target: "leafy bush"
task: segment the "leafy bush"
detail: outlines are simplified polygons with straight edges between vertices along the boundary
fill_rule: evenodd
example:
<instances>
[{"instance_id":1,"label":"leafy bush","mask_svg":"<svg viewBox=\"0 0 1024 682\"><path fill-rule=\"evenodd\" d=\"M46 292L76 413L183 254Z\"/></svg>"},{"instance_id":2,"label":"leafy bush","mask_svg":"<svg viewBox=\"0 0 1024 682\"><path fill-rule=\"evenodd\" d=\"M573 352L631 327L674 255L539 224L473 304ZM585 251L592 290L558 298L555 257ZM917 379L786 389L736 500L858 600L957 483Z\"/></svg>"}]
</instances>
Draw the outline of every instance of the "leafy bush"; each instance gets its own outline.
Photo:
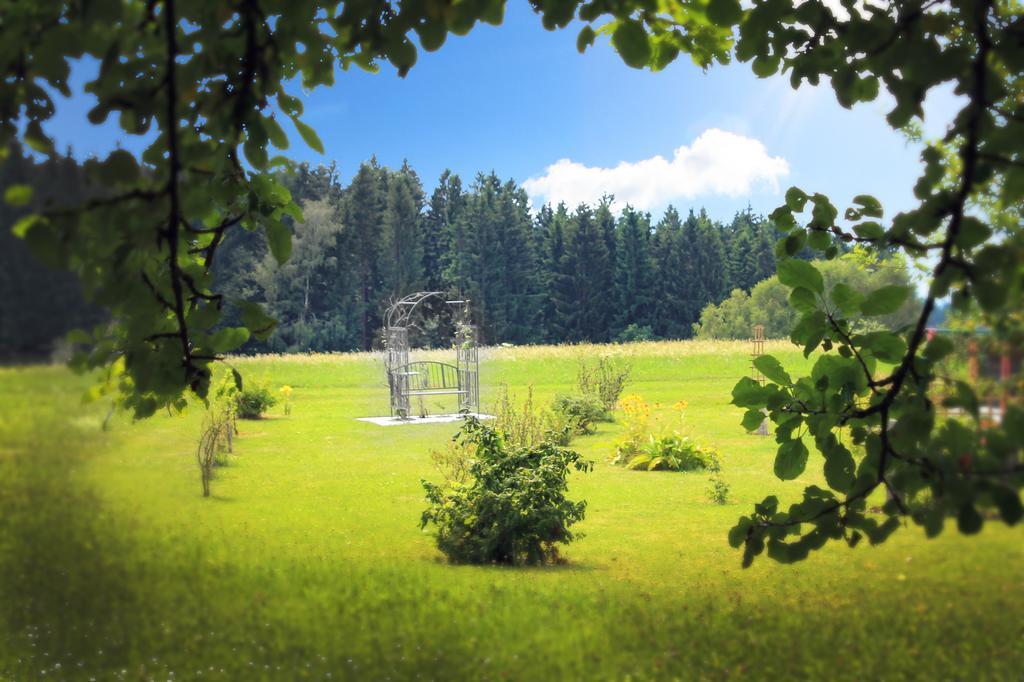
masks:
<instances>
[{"instance_id":1,"label":"leafy bush","mask_svg":"<svg viewBox=\"0 0 1024 682\"><path fill-rule=\"evenodd\" d=\"M558 561L558 544L567 544L577 537L570 530L571 526L584 518L586 502L566 500L568 470L589 471L593 466L574 451L561 449L549 441L530 447L509 445L499 432L471 417L456 437L457 445L472 450L472 459L467 458L464 477L449 477L443 485L422 481L430 507L422 513L421 528L434 524L437 547L454 563L530 565Z\"/></svg>"},{"instance_id":2,"label":"leafy bush","mask_svg":"<svg viewBox=\"0 0 1024 682\"><path fill-rule=\"evenodd\" d=\"M574 435L586 435L593 434L596 430L596 422L603 421L610 421L610 414L597 399L589 395L569 395L563 394L557 396L552 404L552 410L563 419L565 423L569 425Z\"/></svg>"},{"instance_id":3,"label":"leafy bush","mask_svg":"<svg viewBox=\"0 0 1024 682\"><path fill-rule=\"evenodd\" d=\"M577 373L577 386L581 394L597 401L603 408L605 417L597 421L611 421L610 413L616 408L620 397L629 380L631 373L631 366L627 361L602 354L592 361L580 357Z\"/></svg>"},{"instance_id":4,"label":"leafy bush","mask_svg":"<svg viewBox=\"0 0 1024 682\"><path fill-rule=\"evenodd\" d=\"M622 456L627 460L626 465L629 469L685 471L716 469L718 465L717 452L712 448L702 446L688 436L672 433L658 437L651 435L638 452L623 452Z\"/></svg>"},{"instance_id":5,"label":"leafy bush","mask_svg":"<svg viewBox=\"0 0 1024 682\"><path fill-rule=\"evenodd\" d=\"M645 341L650 341L657 338L650 325L639 325L632 323L625 328L615 337L615 341L619 343L623 343Z\"/></svg>"},{"instance_id":6,"label":"leafy bush","mask_svg":"<svg viewBox=\"0 0 1024 682\"><path fill-rule=\"evenodd\" d=\"M252 381L247 383L235 396L237 417L244 419L259 419L263 414L277 403L277 399L269 387L265 382Z\"/></svg>"}]
</instances>

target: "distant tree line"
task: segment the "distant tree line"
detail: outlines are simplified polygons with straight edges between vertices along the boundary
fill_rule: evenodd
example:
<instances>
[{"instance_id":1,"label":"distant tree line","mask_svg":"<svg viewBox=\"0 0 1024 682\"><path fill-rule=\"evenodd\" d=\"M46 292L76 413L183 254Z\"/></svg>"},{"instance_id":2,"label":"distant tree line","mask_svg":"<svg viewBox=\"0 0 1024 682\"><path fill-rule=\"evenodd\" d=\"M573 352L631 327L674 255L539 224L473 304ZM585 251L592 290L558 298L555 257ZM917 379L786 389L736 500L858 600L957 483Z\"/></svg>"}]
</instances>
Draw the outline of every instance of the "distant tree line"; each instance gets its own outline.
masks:
<instances>
[{"instance_id":1,"label":"distant tree line","mask_svg":"<svg viewBox=\"0 0 1024 682\"><path fill-rule=\"evenodd\" d=\"M703 210L682 215L671 206L655 224L649 214L628 206L615 213L610 196L594 205L546 206L532 212L526 191L513 181L502 181L495 173L479 174L468 187L459 176L445 170L429 198L416 172L407 164L393 171L372 160L361 165L348 186L342 186L335 166L300 166L287 185L304 210L305 222L295 225L293 255L287 264L278 268L259 235L240 232L223 245L217 272L227 295L262 300L279 323L278 331L259 348L276 351L370 349L375 345L388 301L417 290L443 290L471 301L474 316L484 343L578 342L690 337L704 307L722 300L734 289L747 290L774 273L773 234L768 221L747 208L725 224L711 220ZM445 343L448 339L443 319L441 325L423 329L422 343Z\"/></svg>"},{"instance_id":2,"label":"distant tree line","mask_svg":"<svg viewBox=\"0 0 1024 682\"><path fill-rule=\"evenodd\" d=\"M242 298L264 302L279 326L267 342L250 342L252 351L334 351L370 349L378 342L383 312L391 300L417 290L442 290L469 300L484 343L576 342L689 337L705 306L722 301L735 289L746 291L774 273L773 234L768 221L747 208L725 224L711 220L703 210L682 215L670 206L659 221L629 206L613 212L611 196L594 205L546 206L534 212L523 188L492 173L478 175L468 187L458 175L445 171L428 197L416 172L408 164L389 170L374 159L362 164L347 186L341 184L337 167L300 165L285 182L304 212L305 221L295 225L291 259L278 267L259 232L232 231L218 253L216 273L228 300ZM8 356L44 355L68 329L102 322L102 310L86 304L75 278L35 262L9 228L22 212L0 204L0 352ZM68 155L39 163L16 147L0 165L0 187L22 182L36 186L36 201L57 203L89 196L81 166ZM444 318L423 330L419 343L448 343L450 328Z\"/></svg>"},{"instance_id":3,"label":"distant tree line","mask_svg":"<svg viewBox=\"0 0 1024 682\"><path fill-rule=\"evenodd\" d=\"M39 262L31 255L26 244L11 233L11 228L20 217L45 205L74 206L90 194L82 167L69 154L55 157L43 163L36 163L16 144L8 150L7 158L0 161L0 197L6 188L20 184L30 184L34 189L32 202L27 206L13 207L0 199L0 360L47 357L52 352L55 341L74 328L91 326L104 321L105 315L100 308L86 303L77 278L69 272L54 270Z\"/></svg>"}]
</instances>

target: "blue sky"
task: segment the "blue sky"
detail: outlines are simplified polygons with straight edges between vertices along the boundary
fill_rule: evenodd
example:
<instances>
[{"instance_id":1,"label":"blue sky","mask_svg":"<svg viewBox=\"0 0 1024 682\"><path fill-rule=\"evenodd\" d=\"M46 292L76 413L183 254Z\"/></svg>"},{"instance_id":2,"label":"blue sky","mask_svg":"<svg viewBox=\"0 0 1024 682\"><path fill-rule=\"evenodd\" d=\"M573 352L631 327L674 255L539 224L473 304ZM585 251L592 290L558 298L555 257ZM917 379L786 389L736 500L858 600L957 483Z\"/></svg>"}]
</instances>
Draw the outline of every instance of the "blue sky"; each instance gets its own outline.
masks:
<instances>
[{"instance_id":1,"label":"blue sky","mask_svg":"<svg viewBox=\"0 0 1024 682\"><path fill-rule=\"evenodd\" d=\"M305 147L295 134L290 156L314 163L336 161L345 180L374 153L384 165L398 166L407 158L430 191L442 169L450 168L469 181L476 172L495 170L500 176L527 183L537 203L562 195L576 199L615 190L621 200L629 187L652 190L636 203L658 215L669 201L682 208L706 206L713 217L725 219L748 204L765 213L781 203L782 192L791 184L827 193L842 206L856 193L875 193L889 212L912 205L911 188L919 170L918 152L886 126L882 101L842 110L828 88L790 88L787 78L756 79L744 63L705 71L682 58L660 74L626 68L605 40L581 55L575 49L576 29L547 32L524 3L511 3L503 26L480 25L465 37L453 37L436 53L421 53L418 63L403 80L386 64L378 75L355 71L340 73L334 87L306 93L306 121L317 129L326 147L323 157ZM85 120L89 99L81 95L66 103L48 128L62 145L72 145L76 156L105 153L118 144L136 150L139 143L123 139L115 125L92 126ZM956 100L942 92L927 103L926 132L937 136L956 109ZM679 165L669 164L681 146L686 146ZM564 159L572 162L549 174L549 166ZM711 129L728 135L704 135ZM663 163L647 161L661 155Z\"/></svg>"}]
</instances>

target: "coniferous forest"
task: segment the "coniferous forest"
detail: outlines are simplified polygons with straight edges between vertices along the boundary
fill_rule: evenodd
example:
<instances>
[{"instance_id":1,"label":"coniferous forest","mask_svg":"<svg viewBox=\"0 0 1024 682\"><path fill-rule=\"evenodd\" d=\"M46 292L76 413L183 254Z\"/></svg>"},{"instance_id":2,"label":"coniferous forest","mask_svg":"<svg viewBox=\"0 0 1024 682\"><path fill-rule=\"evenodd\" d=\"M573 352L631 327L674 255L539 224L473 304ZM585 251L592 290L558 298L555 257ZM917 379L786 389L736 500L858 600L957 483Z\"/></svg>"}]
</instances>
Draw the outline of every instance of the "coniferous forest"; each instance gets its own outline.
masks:
<instances>
[{"instance_id":1,"label":"coniferous forest","mask_svg":"<svg viewBox=\"0 0 1024 682\"><path fill-rule=\"evenodd\" d=\"M706 305L723 301L733 289L747 290L774 273L773 236L769 222L749 209L737 213L726 223L715 221L702 210L680 211L670 206L659 219L606 197L595 205L531 207L526 191L513 180L502 180L495 172L479 174L469 182L446 170L430 191L409 164L391 170L373 159L361 164L349 183L343 186L337 166L299 166L284 181L304 213L305 221L295 225L291 258L281 267L268 252L262 233L232 230L217 254L217 275L228 298L263 301L279 325L266 342L251 341L246 350L283 352L370 350L376 345L384 311L391 300L418 290L444 290L469 300L484 343L595 342L657 338L687 338ZM71 328L101 322L103 313L85 304L76 281L32 261L23 245L9 234L9 226L19 215L0 206L4 290L27 286L48 293L42 297L4 296L0 313L0 348L7 357L49 354L54 339ZM56 201L89 195L80 166L69 156L39 165L24 153L12 153L0 170L4 183L24 182L39 187L39 201ZM450 339L443 321L438 328L422 329L419 344L447 343ZM62 186L61 196L46 192L46 187Z\"/></svg>"}]
</instances>

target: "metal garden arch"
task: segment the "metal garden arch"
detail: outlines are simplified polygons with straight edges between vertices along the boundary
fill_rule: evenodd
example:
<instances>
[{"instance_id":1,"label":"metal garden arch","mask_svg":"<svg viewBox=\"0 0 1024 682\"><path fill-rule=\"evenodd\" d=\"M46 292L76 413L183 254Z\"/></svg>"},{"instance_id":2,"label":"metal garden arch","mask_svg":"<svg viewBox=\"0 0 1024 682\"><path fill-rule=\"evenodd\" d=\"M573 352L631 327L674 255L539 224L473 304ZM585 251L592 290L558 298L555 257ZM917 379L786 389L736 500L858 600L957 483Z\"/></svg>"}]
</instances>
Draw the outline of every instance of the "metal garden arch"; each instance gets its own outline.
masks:
<instances>
[{"instance_id":1,"label":"metal garden arch","mask_svg":"<svg viewBox=\"0 0 1024 682\"><path fill-rule=\"evenodd\" d=\"M395 302L386 310L384 324L385 364L390 395L391 416L406 419L411 415L411 398L453 394L458 397L459 413L479 413L479 362L476 327L471 324L469 300L449 300L444 292L428 291L410 294ZM455 364L436 361L410 361L409 329L412 325L414 314L422 303L433 298L441 300L453 309L455 324L454 342Z\"/></svg>"}]
</instances>

